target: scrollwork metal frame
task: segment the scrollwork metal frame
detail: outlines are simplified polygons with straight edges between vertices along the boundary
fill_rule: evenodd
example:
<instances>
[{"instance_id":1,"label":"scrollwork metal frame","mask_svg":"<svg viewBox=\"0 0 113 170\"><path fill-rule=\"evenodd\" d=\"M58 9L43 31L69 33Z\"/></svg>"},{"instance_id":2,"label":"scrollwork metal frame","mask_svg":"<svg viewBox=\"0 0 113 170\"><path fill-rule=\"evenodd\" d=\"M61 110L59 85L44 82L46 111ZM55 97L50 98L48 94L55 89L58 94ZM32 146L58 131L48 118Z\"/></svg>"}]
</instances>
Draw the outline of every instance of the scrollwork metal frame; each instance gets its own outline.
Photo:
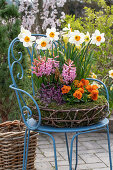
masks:
<instances>
[{"instance_id":1,"label":"scrollwork metal frame","mask_svg":"<svg viewBox=\"0 0 113 170\"><path fill-rule=\"evenodd\" d=\"M112 170L112 166L111 151L110 145L109 126L108 128L109 120L107 119L105 119L99 123L92 126L83 127L79 128L55 128L51 127L41 126L41 115L39 107L37 103L33 97L35 94L33 80L33 79L31 76L32 82L33 96L31 95L27 92L21 89L19 89L14 78L13 69L15 64L17 64L19 65L21 69L21 73L17 73L17 77L19 80L23 78L24 74L24 72L21 62L23 55L22 57L22 52L18 52L19 56L20 55L19 59L16 59L16 58L13 51L15 43L18 42L20 42L18 38L15 38L11 43L8 50L8 60L9 68L13 84L11 85L10 86L11 89L15 90L17 98L21 112L22 117L25 124L27 128L25 134L24 146L23 163L23 170L26 170L27 166L28 146L29 144L30 130L48 135L52 139L53 143L54 152L55 164L55 169L58 170L57 161L56 149L55 140L51 132L60 133L64 133L65 135L67 151L69 164L69 170L72 170L72 160L73 144L75 137L76 139L76 159L75 170L77 169L78 159L78 136L81 134L93 132L98 131L104 129L107 131L108 143L109 156L110 164L110 170ZM37 109L38 113L39 119L36 125L34 126L30 126L26 119L25 115L24 110L26 110L28 114L27 115L27 119L31 118L32 116L32 112L30 108L27 105L22 95L22 93L26 94L34 103ZM109 96L107 88L104 83L99 80L90 78L87 79L96 81L100 83L104 86L106 93L108 104L108 112L109 110ZM76 133L72 136L70 148L70 154L69 151L69 146L68 142L67 133L71 133L72 132ZM31 53L28 47L27 50L30 56L31 62L31 66L33 61L33 56L34 50L32 46L32 51ZM34 36L41 36L46 37L46 35L36 34L31 35ZM12 56L14 61L11 64L10 57L10 53ZM24 106L21 104L21 100L19 99L22 99ZM34 48L36 45L37 44L34 44Z\"/></svg>"}]
</instances>

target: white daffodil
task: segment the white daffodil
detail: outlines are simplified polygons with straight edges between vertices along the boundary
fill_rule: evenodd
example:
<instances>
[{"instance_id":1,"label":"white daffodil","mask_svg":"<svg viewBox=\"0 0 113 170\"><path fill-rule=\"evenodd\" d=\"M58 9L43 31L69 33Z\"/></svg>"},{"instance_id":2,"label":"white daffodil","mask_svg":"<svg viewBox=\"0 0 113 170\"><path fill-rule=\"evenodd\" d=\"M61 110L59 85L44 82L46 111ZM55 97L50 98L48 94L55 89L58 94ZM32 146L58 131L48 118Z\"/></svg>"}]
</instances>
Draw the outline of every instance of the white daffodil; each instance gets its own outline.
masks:
<instances>
[{"instance_id":1,"label":"white daffodil","mask_svg":"<svg viewBox=\"0 0 113 170\"><path fill-rule=\"evenodd\" d=\"M29 35L30 31L23 28L23 26L21 26L21 31L19 35L18 34L18 39L19 37L20 39L22 34L27 34L28 33Z\"/></svg>"},{"instance_id":2,"label":"white daffodil","mask_svg":"<svg viewBox=\"0 0 113 170\"><path fill-rule=\"evenodd\" d=\"M84 37L85 43L88 44L90 40L90 35L88 31Z\"/></svg>"},{"instance_id":3,"label":"white daffodil","mask_svg":"<svg viewBox=\"0 0 113 170\"><path fill-rule=\"evenodd\" d=\"M67 44L69 40L69 38L68 34L63 34L65 35L62 35L64 43Z\"/></svg>"},{"instance_id":4,"label":"white daffodil","mask_svg":"<svg viewBox=\"0 0 113 170\"><path fill-rule=\"evenodd\" d=\"M91 77L95 79L97 78L97 75L93 73L92 73Z\"/></svg>"},{"instance_id":5,"label":"white daffodil","mask_svg":"<svg viewBox=\"0 0 113 170\"><path fill-rule=\"evenodd\" d=\"M31 47L33 42L34 40L35 42L36 38L37 37L31 36L31 32L30 31L25 29L22 27L21 26L21 31L19 35L18 36L18 37L20 41L21 42L22 42L24 47Z\"/></svg>"},{"instance_id":6,"label":"white daffodil","mask_svg":"<svg viewBox=\"0 0 113 170\"><path fill-rule=\"evenodd\" d=\"M109 73L109 77L113 78L113 70L110 70Z\"/></svg>"},{"instance_id":7,"label":"white daffodil","mask_svg":"<svg viewBox=\"0 0 113 170\"><path fill-rule=\"evenodd\" d=\"M64 27L62 30L66 32L70 30L68 27Z\"/></svg>"},{"instance_id":8,"label":"white daffodil","mask_svg":"<svg viewBox=\"0 0 113 170\"><path fill-rule=\"evenodd\" d=\"M53 28L49 29L49 27L46 31L46 34L48 38L50 38L51 41L56 40L60 39L59 38L59 32L56 32L56 28Z\"/></svg>"},{"instance_id":9,"label":"white daffodil","mask_svg":"<svg viewBox=\"0 0 113 170\"><path fill-rule=\"evenodd\" d=\"M99 89L101 87L96 81L92 81L94 82L90 85L96 85Z\"/></svg>"},{"instance_id":10,"label":"white daffodil","mask_svg":"<svg viewBox=\"0 0 113 170\"><path fill-rule=\"evenodd\" d=\"M72 33L72 30L70 26L70 24L68 24L68 27L63 28L63 31L71 31Z\"/></svg>"},{"instance_id":11,"label":"white daffodil","mask_svg":"<svg viewBox=\"0 0 113 170\"><path fill-rule=\"evenodd\" d=\"M51 47L50 40L50 39L46 37L42 37L42 38L36 40L37 45L37 49L47 50L48 49Z\"/></svg>"},{"instance_id":12,"label":"white daffodil","mask_svg":"<svg viewBox=\"0 0 113 170\"><path fill-rule=\"evenodd\" d=\"M77 46L78 46L84 42L84 34L79 32L78 30L73 31L75 32L70 32L70 35L69 42L76 45Z\"/></svg>"},{"instance_id":13,"label":"white daffodil","mask_svg":"<svg viewBox=\"0 0 113 170\"><path fill-rule=\"evenodd\" d=\"M99 45L105 41L104 33L100 33L99 29L98 31L97 29L93 35L92 33L92 39L91 37L92 41L91 39L91 44L96 44L97 46L101 46Z\"/></svg>"}]
</instances>

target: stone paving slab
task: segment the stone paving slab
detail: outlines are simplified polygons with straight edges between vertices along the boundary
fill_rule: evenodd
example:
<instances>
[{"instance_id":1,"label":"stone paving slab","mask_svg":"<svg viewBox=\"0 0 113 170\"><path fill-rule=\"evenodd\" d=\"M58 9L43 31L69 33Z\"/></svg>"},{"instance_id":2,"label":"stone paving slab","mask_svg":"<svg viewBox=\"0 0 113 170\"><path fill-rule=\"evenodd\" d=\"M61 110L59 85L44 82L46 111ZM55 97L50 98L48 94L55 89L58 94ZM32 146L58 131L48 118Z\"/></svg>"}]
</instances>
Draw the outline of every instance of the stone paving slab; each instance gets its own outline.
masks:
<instances>
[{"instance_id":1,"label":"stone paving slab","mask_svg":"<svg viewBox=\"0 0 113 170\"><path fill-rule=\"evenodd\" d=\"M76 170L110 170L109 165L108 145L107 144L107 137L106 133L91 133L87 134L83 134L79 136L78 151L78 169ZM36 154L37 153L35 164L36 170L55 170L54 155L53 149L52 142L51 138L46 135L39 134L37 148ZM58 170L69 170L69 166L66 148L66 144L65 137L63 133L58 133L54 134L51 134L54 136L56 143L57 150ZM111 145L112 159L113 161L113 133L111 133L110 135L111 141ZM75 157L76 149L75 144L74 142L73 151L73 168L74 170ZM68 134L69 144L73 135L73 133L69 133L71 134Z\"/></svg>"}]
</instances>

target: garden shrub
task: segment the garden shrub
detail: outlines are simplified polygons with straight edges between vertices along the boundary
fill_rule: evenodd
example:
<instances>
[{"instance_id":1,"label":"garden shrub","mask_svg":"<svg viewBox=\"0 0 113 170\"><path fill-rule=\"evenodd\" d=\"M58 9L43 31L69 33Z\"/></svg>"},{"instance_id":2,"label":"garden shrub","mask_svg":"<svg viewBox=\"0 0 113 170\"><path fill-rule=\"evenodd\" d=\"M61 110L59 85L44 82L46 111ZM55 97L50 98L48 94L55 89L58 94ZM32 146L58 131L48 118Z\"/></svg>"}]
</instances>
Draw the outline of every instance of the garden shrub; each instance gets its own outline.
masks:
<instances>
[{"instance_id":1,"label":"garden shrub","mask_svg":"<svg viewBox=\"0 0 113 170\"><path fill-rule=\"evenodd\" d=\"M73 30L77 30L87 33L87 31L92 34L96 28L97 29L101 31L99 32L104 32L105 34L106 41L101 46L96 48L94 53L95 63L92 69L93 69L93 71L101 77L102 77L107 74L111 67L112 69L113 61L113 47L112 49L113 43L113 5L108 6L105 0L101 0L97 1L98 0L91 1L87 0L86 2L92 3L93 2L97 3L98 6L101 7L100 10L93 9L88 7L84 7L84 17L76 18L75 15L66 15L66 17L63 23L62 22L62 27L67 27L70 22L70 24Z\"/></svg>"},{"instance_id":2,"label":"garden shrub","mask_svg":"<svg viewBox=\"0 0 113 170\"><path fill-rule=\"evenodd\" d=\"M0 3L0 117L1 121L5 121L9 119L13 119L18 118L18 117L20 113L18 106L15 101L17 101L15 94L15 92L10 89L9 86L12 82L11 77L9 72L8 61L8 48L11 41L19 34L20 30L21 21L20 20L20 16L18 12L18 8L13 5L8 5L5 0L1 0ZM18 45L14 50L15 55L19 55L18 54L19 51L23 51L25 53L23 49L24 49L22 45ZM26 60L25 58L22 62L24 63L24 68L26 68L27 64L26 65ZM14 70L19 70L18 66L17 68L14 68ZM25 81L24 82L24 83L26 87ZM15 107L14 105L15 103Z\"/></svg>"}]
</instances>

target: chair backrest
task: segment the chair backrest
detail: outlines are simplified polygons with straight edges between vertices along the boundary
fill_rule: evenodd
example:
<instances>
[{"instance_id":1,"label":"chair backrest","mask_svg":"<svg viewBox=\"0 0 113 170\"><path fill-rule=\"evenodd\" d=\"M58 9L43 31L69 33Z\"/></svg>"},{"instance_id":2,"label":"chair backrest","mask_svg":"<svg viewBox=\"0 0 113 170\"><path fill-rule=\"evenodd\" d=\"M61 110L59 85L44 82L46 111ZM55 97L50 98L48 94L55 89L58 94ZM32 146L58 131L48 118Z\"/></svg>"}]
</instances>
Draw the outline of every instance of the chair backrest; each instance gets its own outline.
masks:
<instances>
[{"instance_id":1,"label":"chair backrest","mask_svg":"<svg viewBox=\"0 0 113 170\"><path fill-rule=\"evenodd\" d=\"M15 50L14 50L18 43L21 43L17 36L10 44L8 50L8 60L9 68L11 76L12 82L13 84L9 87L15 90L18 102L20 109L24 122L28 128L35 129L36 129L36 127L34 128L29 127L25 119L32 117L32 113L31 109L27 105L25 100L23 96L23 92L28 97L32 98L31 99L34 103L37 109L38 113L39 120L38 121L37 127L40 125L41 121L41 115L40 110L37 103L36 102L32 96L33 95L34 96L35 94L33 78L33 75L31 71L32 90L32 95L22 89L18 88L18 85L17 80L22 80L24 76L24 68L23 70L24 65L22 63L23 55L24 57L23 52L18 52L18 54L15 54ZM29 55L30 61L32 66L34 54L34 48L36 47L36 43L34 43L31 48L25 47L26 48ZM38 34L32 34L32 36L41 37L46 37L46 35ZM15 65L18 65L19 69L20 67L18 74L17 72L15 76L15 68L14 70ZM27 118L26 118L26 114L25 116L24 111L27 111Z\"/></svg>"},{"instance_id":2,"label":"chair backrest","mask_svg":"<svg viewBox=\"0 0 113 170\"><path fill-rule=\"evenodd\" d=\"M18 44L16 43L21 43L18 38L18 37L14 39L10 44L8 51L8 60L9 68L13 84L15 87L18 87L15 79L14 72L14 65L18 64L21 70L21 71L22 72L17 74L17 79L19 80L23 79L24 74L23 65L21 63L23 56L22 52L18 52L19 58L17 59L14 53L14 47ZM36 45L36 43L34 43L32 47L28 48L30 47L24 47L27 49L31 62L31 66L32 66L34 54L34 49ZM34 85L33 78L33 74L31 73L32 88L32 92L34 96L35 94ZM38 34L32 34L32 36L41 37L46 37L46 35Z\"/></svg>"}]
</instances>

